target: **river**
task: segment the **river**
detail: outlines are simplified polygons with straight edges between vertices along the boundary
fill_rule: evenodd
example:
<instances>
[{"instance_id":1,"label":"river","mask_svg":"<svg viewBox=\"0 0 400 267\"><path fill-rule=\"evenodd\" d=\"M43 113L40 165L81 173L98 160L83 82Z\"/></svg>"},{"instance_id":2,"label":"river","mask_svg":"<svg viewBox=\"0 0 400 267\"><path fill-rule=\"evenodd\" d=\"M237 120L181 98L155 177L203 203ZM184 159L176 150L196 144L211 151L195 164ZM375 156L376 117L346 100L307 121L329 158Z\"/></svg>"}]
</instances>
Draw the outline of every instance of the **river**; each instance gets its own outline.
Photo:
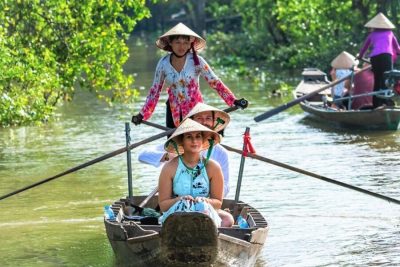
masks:
<instances>
[{"instance_id":1,"label":"river","mask_svg":"<svg viewBox=\"0 0 400 267\"><path fill-rule=\"evenodd\" d=\"M246 159L240 199L259 209L269 222L270 228L267 240L256 266L400 266L400 209L398 205L282 168L252 159ZM126 156L123 154L0 201L1 214L0 225L0 266L115 266L113 252L106 236L103 221L103 206L127 194ZM231 115L232 120L225 132L223 143L238 148L242 147L242 136L246 126L250 127L251 141L258 154L271 159L400 200L400 133L391 131L371 132L348 130L323 125L310 120L297 106L259 123L254 122L253 117L289 100L291 96L271 98L266 91L238 78L225 81L238 97L247 97L251 104L248 109L235 111ZM152 78L158 55L154 46L131 46L132 56L127 66L128 71L135 74L136 83L141 89L141 97L135 105L115 105L111 107L94 99L90 93L78 92L74 101L59 108L56 120L45 125L5 128L0 130L0 196L61 172L124 146L125 142L124 124L141 106ZM143 146L132 151L134 194L148 194L157 183L159 169L139 163L136 156ZM240 159L239 155L230 154L231 190L229 197L234 197ZM143 125L132 127L132 143L161 131ZM206 102L221 108L226 108L215 92L203 85L203 90ZM151 121L164 124L164 104L166 97L164 92Z\"/></svg>"}]
</instances>

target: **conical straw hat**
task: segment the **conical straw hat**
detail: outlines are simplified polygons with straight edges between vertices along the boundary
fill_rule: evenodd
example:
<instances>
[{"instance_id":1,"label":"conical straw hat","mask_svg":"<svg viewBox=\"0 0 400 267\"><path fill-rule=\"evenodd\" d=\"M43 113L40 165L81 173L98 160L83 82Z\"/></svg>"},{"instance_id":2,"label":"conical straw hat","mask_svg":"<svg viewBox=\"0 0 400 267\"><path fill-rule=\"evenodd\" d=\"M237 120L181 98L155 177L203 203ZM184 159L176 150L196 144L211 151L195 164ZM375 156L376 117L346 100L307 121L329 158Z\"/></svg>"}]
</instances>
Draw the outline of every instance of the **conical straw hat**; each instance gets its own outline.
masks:
<instances>
[{"instance_id":1,"label":"conical straw hat","mask_svg":"<svg viewBox=\"0 0 400 267\"><path fill-rule=\"evenodd\" d=\"M230 117L229 114L219 109L203 103L198 102L193 108L186 116L184 119L188 118L192 118L195 115L202 112L208 112L206 111L213 112L214 114L214 125L213 123L214 128L211 130L218 132L226 128L230 121ZM224 123L218 123L217 118L218 120L218 118L223 120Z\"/></svg>"},{"instance_id":2,"label":"conical straw hat","mask_svg":"<svg viewBox=\"0 0 400 267\"><path fill-rule=\"evenodd\" d=\"M172 153L176 153L176 150L172 141L174 141L178 148L179 154L182 154L184 151L182 144L182 140L179 136L185 133L191 132L195 132L199 131L203 133L203 142L201 150L205 150L209 148L209 139L214 139L214 145L220 143L220 138L219 134L212 130L196 122L189 118L188 118L183 121L170 137L164 145L164 149L168 152Z\"/></svg>"},{"instance_id":3,"label":"conical straw hat","mask_svg":"<svg viewBox=\"0 0 400 267\"><path fill-rule=\"evenodd\" d=\"M160 49L170 52L172 52L169 43L169 36L176 35L183 35L192 37L190 41L194 41L194 49L197 51L202 50L206 45L206 41L201 37L185 25L182 23L178 23L178 24L162 35L157 39L156 44Z\"/></svg>"},{"instance_id":4,"label":"conical straw hat","mask_svg":"<svg viewBox=\"0 0 400 267\"><path fill-rule=\"evenodd\" d=\"M356 58L344 50L331 62L331 66L336 69L349 69L358 64L358 61L354 59Z\"/></svg>"},{"instance_id":5,"label":"conical straw hat","mask_svg":"<svg viewBox=\"0 0 400 267\"><path fill-rule=\"evenodd\" d=\"M385 29L394 29L395 27L393 23L391 23L389 19L382 13L378 13L375 17L365 24L364 26L368 28Z\"/></svg>"}]
</instances>

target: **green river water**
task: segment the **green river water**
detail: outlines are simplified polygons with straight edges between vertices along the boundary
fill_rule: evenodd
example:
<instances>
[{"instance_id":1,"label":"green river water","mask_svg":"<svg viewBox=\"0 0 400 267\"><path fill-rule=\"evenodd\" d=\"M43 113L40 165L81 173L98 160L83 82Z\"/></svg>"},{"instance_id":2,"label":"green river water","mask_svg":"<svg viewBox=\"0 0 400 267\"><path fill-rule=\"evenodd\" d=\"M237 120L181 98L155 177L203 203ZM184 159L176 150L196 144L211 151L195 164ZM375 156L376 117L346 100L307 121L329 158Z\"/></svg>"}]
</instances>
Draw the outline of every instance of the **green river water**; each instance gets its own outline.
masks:
<instances>
[{"instance_id":1,"label":"green river water","mask_svg":"<svg viewBox=\"0 0 400 267\"><path fill-rule=\"evenodd\" d=\"M241 198L261 211L271 225L269 235L256 266L400 266L400 206L275 166L248 158L244 170ZM126 154L115 157L0 201L0 266L115 266L113 252L106 236L103 221L103 206L127 194ZM238 148L242 148L242 135L247 125L251 128L252 143L259 155L379 193L400 199L400 132L376 132L348 131L311 121L297 106L258 124L252 118L273 107L290 100L290 96L282 98L271 98L265 89L257 88L239 79L225 81L237 96L245 97L252 103L247 110L234 112L222 143ZM124 124L141 106L151 81L158 56L155 47L133 47L131 60L127 66L127 72L136 73L136 84L143 89L136 105L117 105L110 107L96 100L88 93L78 91L75 100L59 108L57 120L41 126L15 127L0 129L0 195L6 194L125 146ZM159 169L138 162L137 154L144 146L132 151L134 194L148 194L157 183ZM132 143L161 132L144 125L132 127ZM231 153L231 191L229 197L234 197L240 157ZM207 103L223 108L224 104L214 91L203 85L202 89ZM164 124L165 91L151 121ZM288 79L294 85L296 81Z\"/></svg>"}]
</instances>

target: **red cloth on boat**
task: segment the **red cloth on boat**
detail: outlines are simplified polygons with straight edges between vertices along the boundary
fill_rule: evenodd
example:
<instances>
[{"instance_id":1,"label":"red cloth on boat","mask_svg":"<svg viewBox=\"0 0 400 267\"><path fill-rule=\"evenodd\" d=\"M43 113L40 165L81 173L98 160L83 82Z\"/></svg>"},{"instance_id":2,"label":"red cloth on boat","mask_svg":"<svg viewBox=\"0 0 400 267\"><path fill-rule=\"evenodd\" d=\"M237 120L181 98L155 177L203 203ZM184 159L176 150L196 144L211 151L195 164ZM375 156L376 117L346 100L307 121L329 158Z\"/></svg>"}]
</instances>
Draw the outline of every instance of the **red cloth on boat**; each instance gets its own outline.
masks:
<instances>
[{"instance_id":1,"label":"red cloth on boat","mask_svg":"<svg viewBox=\"0 0 400 267\"><path fill-rule=\"evenodd\" d=\"M256 152L252 144L251 143L251 138L249 133L247 132L245 132L243 136L244 140L244 149L242 154L246 157L249 152L253 154L257 153Z\"/></svg>"},{"instance_id":2,"label":"red cloth on boat","mask_svg":"<svg viewBox=\"0 0 400 267\"><path fill-rule=\"evenodd\" d=\"M354 76L354 85L351 92L351 95L357 95L362 94L369 93L373 92L374 82L374 75L372 71L370 70L366 70ZM373 97L371 96L365 96L361 97L353 98L352 101L351 108L354 109L360 109L364 107L374 106L373 105L372 99Z\"/></svg>"}]
</instances>

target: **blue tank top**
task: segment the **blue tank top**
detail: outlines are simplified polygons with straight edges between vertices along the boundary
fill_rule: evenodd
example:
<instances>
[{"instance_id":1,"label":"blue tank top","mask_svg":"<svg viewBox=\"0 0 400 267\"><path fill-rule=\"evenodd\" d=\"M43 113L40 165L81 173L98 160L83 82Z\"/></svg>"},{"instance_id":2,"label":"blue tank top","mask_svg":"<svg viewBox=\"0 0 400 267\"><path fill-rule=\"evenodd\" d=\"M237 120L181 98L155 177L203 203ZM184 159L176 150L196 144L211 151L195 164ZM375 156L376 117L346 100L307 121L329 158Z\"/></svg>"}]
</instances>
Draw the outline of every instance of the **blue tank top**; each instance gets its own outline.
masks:
<instances>
[{"instance_id":1,"label":"blue tank top","mask_svg":"<svg viewBox=\"0 0 400 267\"><path fill-rule=\"evenodd\" d=\"M185 166L180 156L178 160L178 165L173 181L173 194L176 196L190 195L194 197L208 197L210 189L209 183L209 179L202 159L194 169Z\"/></svg>"}]
</instances>

